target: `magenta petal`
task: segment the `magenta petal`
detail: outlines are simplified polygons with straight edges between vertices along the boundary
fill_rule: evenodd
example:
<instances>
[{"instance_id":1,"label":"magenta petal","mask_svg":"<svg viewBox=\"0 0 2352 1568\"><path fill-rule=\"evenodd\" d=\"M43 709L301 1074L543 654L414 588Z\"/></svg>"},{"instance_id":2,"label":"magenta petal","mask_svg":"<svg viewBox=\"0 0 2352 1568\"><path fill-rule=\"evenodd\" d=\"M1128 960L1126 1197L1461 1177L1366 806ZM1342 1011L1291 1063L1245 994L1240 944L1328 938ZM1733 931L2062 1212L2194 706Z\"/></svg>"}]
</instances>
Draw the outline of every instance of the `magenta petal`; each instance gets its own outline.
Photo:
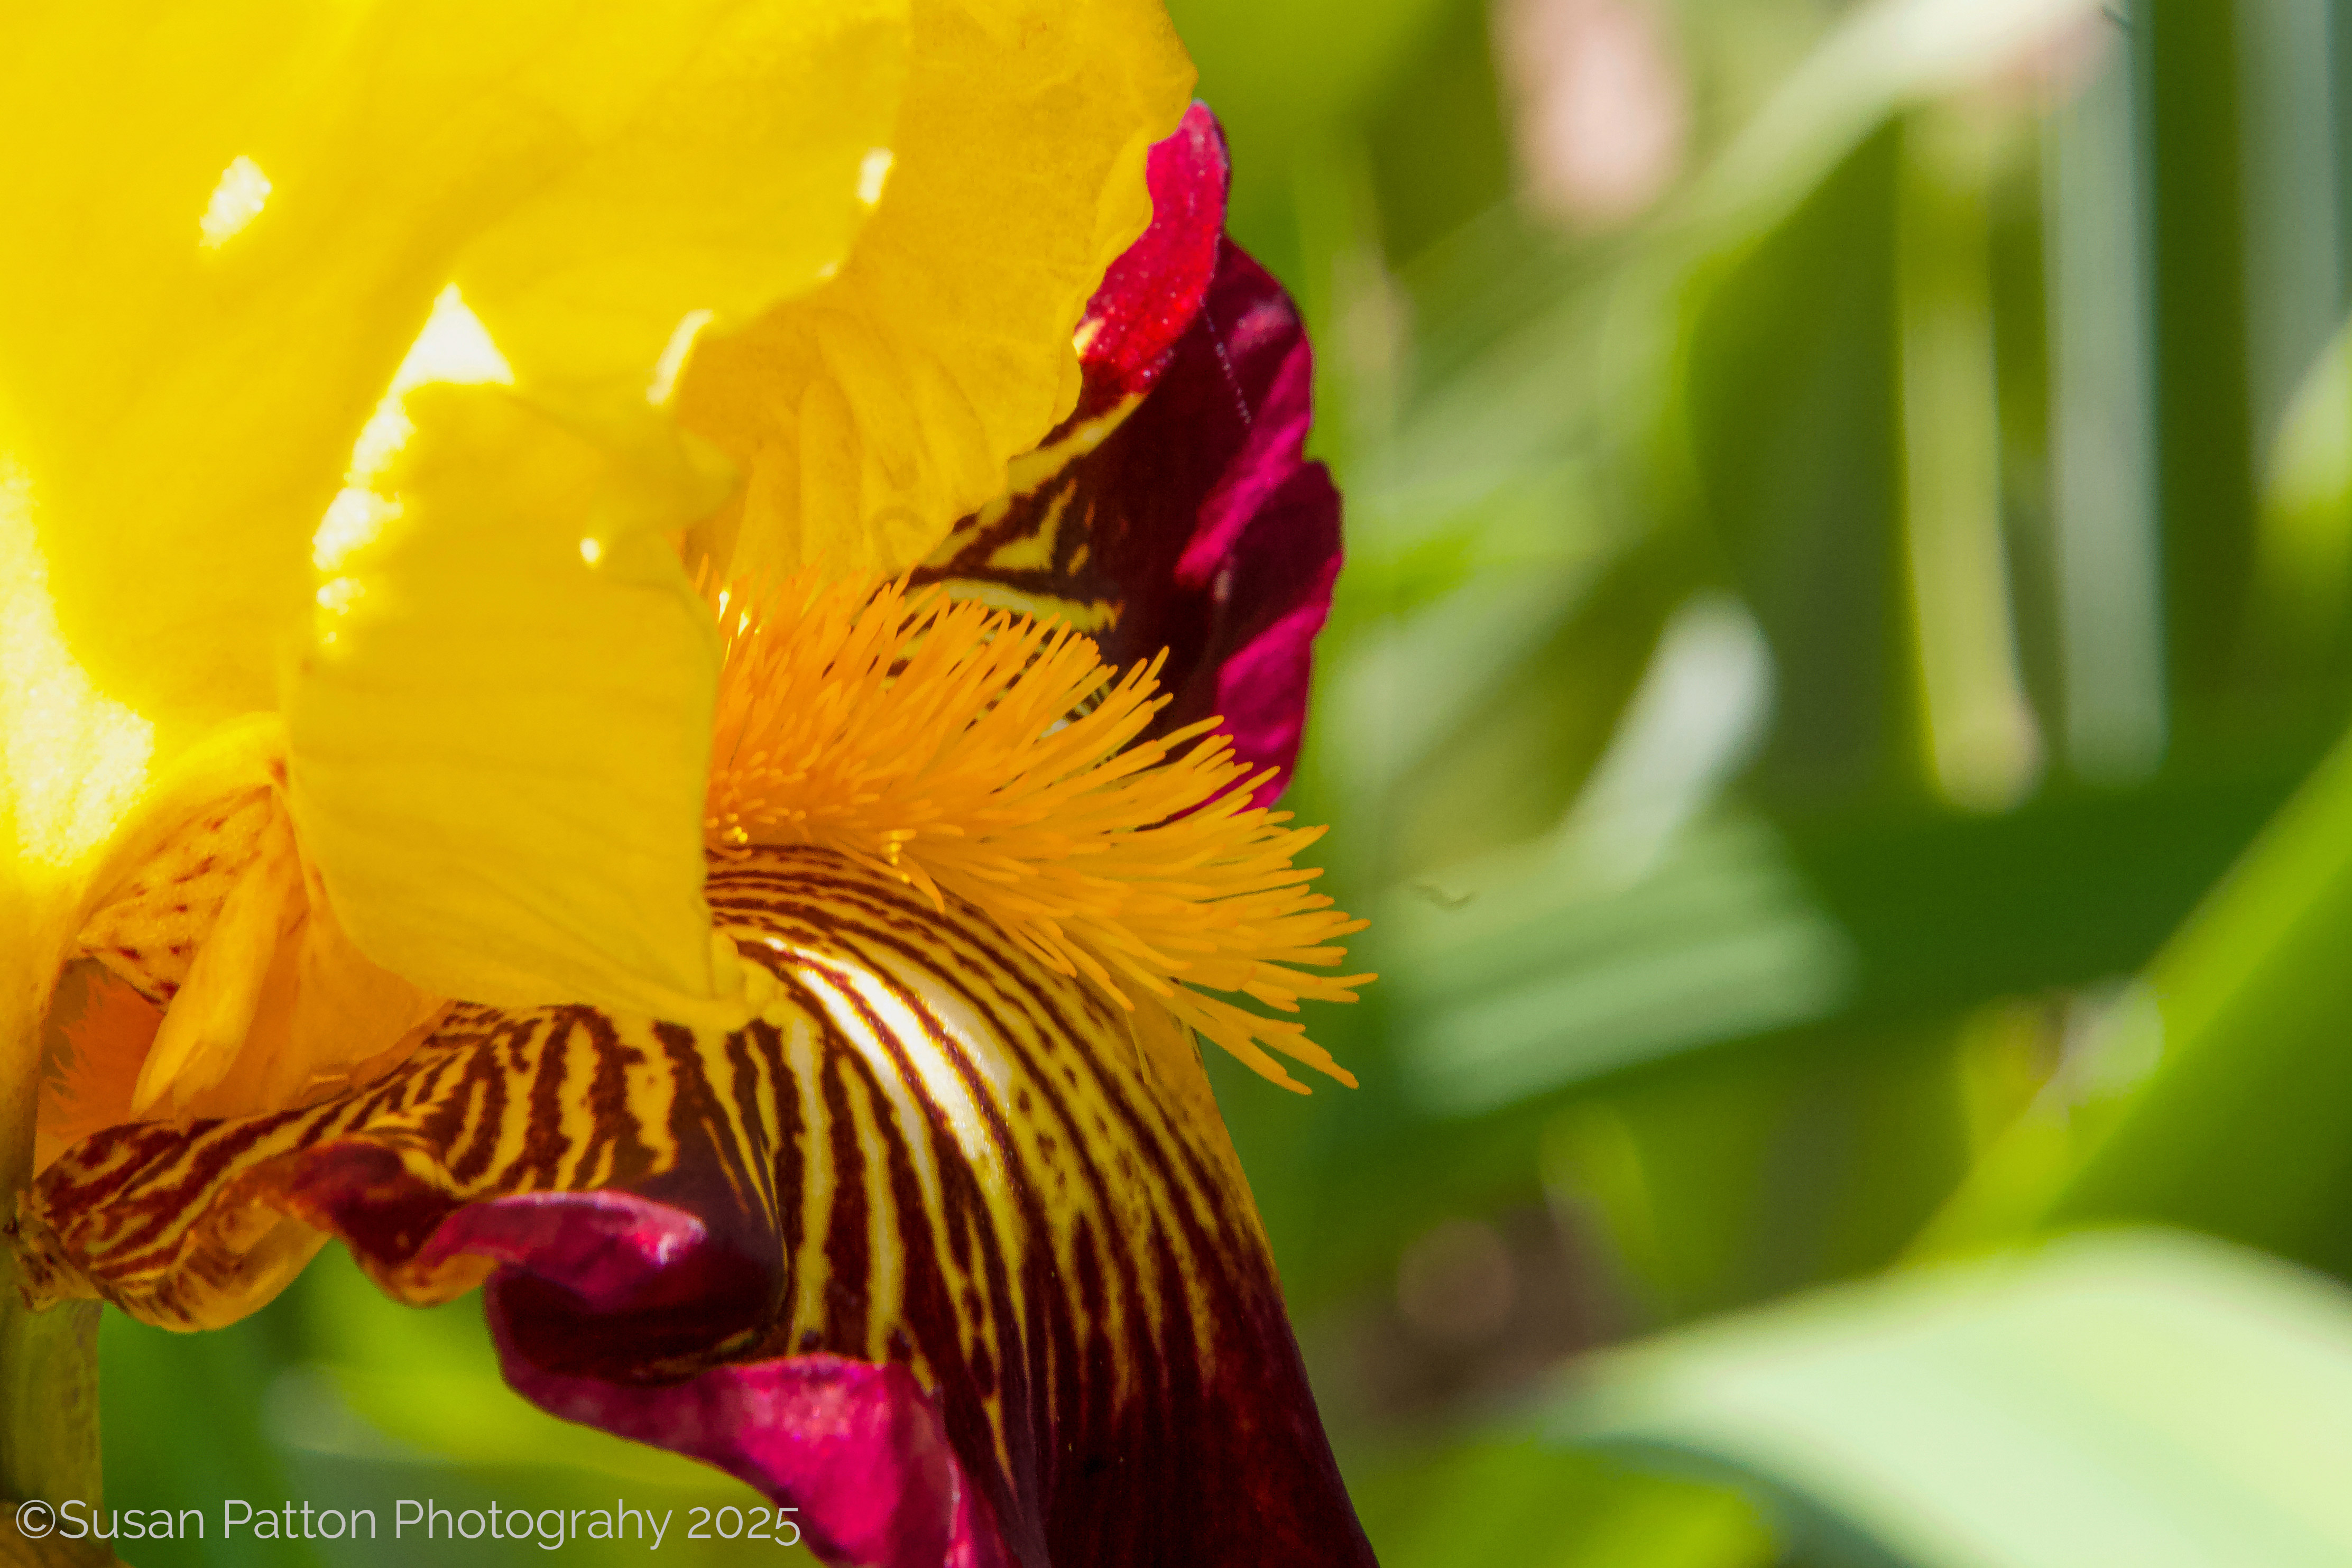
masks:
<instances>
[{"instance_id":1,"label":"magenta petal","mask_svg":"<svg viewBox=\"0 0 2352 1568\"><path fill-rule=\"evenodd\" d=\"M1268 807L1283 792L1303 739L1315 638L1324 626L1340 563L1338 498L1321 464L1296 468L1286 484L1257 511L1224 563L1212 595L1218 604L1213 657L1204 662L1214 673L1214 694L1203 701L1181 695L1179 700L1219 713L1237 754L1258 767L1276 769L1276 776L1258 787L1251 804Z\"/></svg>"},{"instance_id":2,"label":"magenta petal","mask_svg":"<svg viewBox=\"0 0 2352 1568\"><path fill-rule=\"evenodd\" d=\"M1109 267L1086 313L1081 351L1087 382L1080 416L1148 389L1165 364L1169 353L1193 321L1216 270L1229 182L1229 165L1222 132L1205 105L1193 103L1173 135L1152 146L1146 169L1154 214L1148 230Z\"/></svg>"},{"instance_id":3,"label":"magenta petal","mask_svg":"<svg viewBox=\"0 0 2352 1568\"><path fill-rule=\"evenodd\" d=\"M1304 731L1311 671L1311 642L1324 623L1341 560L1339 499L1321 464L1306 461L1302 449L1311 416L1312 355L1294 305L1270 275L1228 241L1202 309L1149 397L1099 453L1097 525L1105 574L1115 578L1126 613L1102 638L1107 658L1124 664L1166 650L1162 679L1173 699L1155 727L1163 731L1218 715L1239 759L1274 776L1255 792L1257 805L1270 804L1286 784ZM1116 515L1122 526L1104 528L1104 516Z\"/></svg>"},{"instance_id":4,"label":"magenta petal","mask_svg":"<svg viewBox=\"0 0 2352 1568\"><path fill-rule=\"evenodd\" d=\"M1235 442L1211 492L1202 500L1175 572L1179 583L1192 589L1207 584L1276 491L1305 468L1301 452L1311 424L1312 355L1297 311L1280 285L1249 256L1229 244L1199 329L1201 348L1190 384L1171 385L1161 397L1162 412L1204 434L1213 431ZM1331 548L1336 552L1337 494L1325 483L1334 529ZM1239 428L1226 435L1230 405L1238 404Z\"/></svg>"},{"instance_id":5,"label":"magenta petal","mask_svg":"<svg viewBox=\"0 0 2352 1568\"><path fill-rule=\"evenodd\" d=\"M905 1369L818 1353L717 1367L673 1383L630 1382L569 1373L549 1364L551 1350L613 1339L613 1326L674 1307L732 1270L726 1250L691 1214L631 1194L599 1192L519 1195L464 1207L444 1221L418 1256L432 1264L462 1251L499 1262L486 1292L488 1314L509 1384L551 1414L709 1462L741 1479L794 1514L811 1549L828 1561L894 1568L999 1568L1008 1561L985 1505L964 1479L936 1404Z\"/></svg>"}]
</instances>

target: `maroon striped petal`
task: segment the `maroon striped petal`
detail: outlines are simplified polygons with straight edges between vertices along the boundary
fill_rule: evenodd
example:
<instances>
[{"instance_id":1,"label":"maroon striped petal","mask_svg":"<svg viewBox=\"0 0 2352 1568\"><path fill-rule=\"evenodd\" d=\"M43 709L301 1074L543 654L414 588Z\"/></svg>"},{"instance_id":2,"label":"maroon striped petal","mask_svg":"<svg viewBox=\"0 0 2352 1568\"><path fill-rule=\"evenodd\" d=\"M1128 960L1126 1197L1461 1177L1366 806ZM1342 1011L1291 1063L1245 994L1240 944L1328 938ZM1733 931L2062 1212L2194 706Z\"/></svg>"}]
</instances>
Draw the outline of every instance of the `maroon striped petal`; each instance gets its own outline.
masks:
<instances>
[{"instance_id":1,"label":"maroon striped petal","mask_svg":"<svg viewBox=\"0 0 2352 1568\"><path fill-rule=\"evenodd\" d=\"M727 1035L573 1006L511 1014L463 1005L388 1076L300 1110L223 1121L114 1127L68 1149L26 1194L18 1234L36 1301L99 1294L151 1322L196 1328L257 1306L327 1235L341 1238L386 1291L414 1303L445 1300L488 1280L489 1311L510 1382L550 1410L718 1463L792 1509L829 1561L900 1565L1360 1564L1371 1561L1321 1433L1258 1221L1192 1043L1156 1004L1124 1012L1093 984L1053 972L968 904L936 906L904 884L823 850L767 848L714 865L708 895L723 931L776 978L779 997L752 1026Z\"/></svg>"},{"instance_id":2,"label":"maroon striped petal","mask_svg":"<svg viewBox=\"0 0 2352 1568\"><path fill-rule=\"evenodd\" d=\"M1007 494L962 522L916 577L1038 614L1063 616L1097 638L1108 661L1125 666L1164 654L1161 683L1174 695L1155 733L1220 715L1239 757L1274 774L1257 792L1257 804L1270 803L1286 781L1303 733L1314 637L1323 625L1341 559L1338 498L1322 466L1302 456L1311 416L1312 357L1298 314L1281 285L1222 234L1229 169L1222 137L1207 110L1196 105L1176 135L1154 148L1150 171L1156 212L1151 228L1110 270L1080 330L1085 384L1073 416L1013 468Z\"/></svg>"}]
</instances>

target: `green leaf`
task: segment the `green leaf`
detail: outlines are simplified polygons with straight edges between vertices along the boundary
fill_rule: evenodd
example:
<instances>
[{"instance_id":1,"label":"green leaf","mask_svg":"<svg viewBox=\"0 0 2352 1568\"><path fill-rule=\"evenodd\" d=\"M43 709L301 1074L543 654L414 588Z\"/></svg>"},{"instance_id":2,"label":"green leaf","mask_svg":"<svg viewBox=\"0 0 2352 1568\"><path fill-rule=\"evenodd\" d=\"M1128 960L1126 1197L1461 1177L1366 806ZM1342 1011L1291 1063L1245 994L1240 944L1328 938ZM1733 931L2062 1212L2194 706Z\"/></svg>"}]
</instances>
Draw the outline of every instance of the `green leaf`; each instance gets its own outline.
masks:
<instances>
[{"instance_id":1,"label":"green leaf","mask_svg":"<svg viewBox=\"0 0 2352 1568\"><path fill-rule=\"evenodd\" d=\"M1399 1062L1417 1097L1441 1114L1473 1114L1668 1054L1820 1019L1842 1003L1853 979L1852 946L1807 896L1769 826L1735 817L1697 828L1666 849L1656 868L1623 885L1569 858L1578 841L1497 857L1493 886L1478 887L1475 868L1459 872L1460 891L1442 878L1412 885L1381 908L1385 949L1395 953ZM1590 852L1619 848L1634 827L1620 818Z\"/></svg>"},{"instance_id":2,"label":"green leaf","mask_svg":"<svg viewBox=\"0 0 2352 1568\"><path fill-rule=\"evenodd\" d=\"M2352 1559L2352 1491L2342 1485L2342 1458L2352 1442L2352 1294L2280 1263L2184 1235L2147 1232L2081 1237L2033 1252L1885 1279L1717 1321L1600 1359L1547 1419L1549 1434L1570 1444L1672 1450L1757 1479L1795 1502L1800 1531L1859 1536L1916 1568L2205 1568L2222 1563L2318 1568Z\"/></svg>"},{"instance_id":3,"label":"green leaf","mask_svg":"<svg viewBox=\"0 0 2352 1568\"><path fill-rule=\"evenodd\" d=\"M1823 181L1831 170L1885 120L1917 102L1974 88L2054 44L2099 8L2095 0L1878 0L1854 8L1785 80L1690 193L1689 210L1703 221L1735 225L1767 223Z\"/></svg>"},{"instance_id":4,"label":"green leaf","mask_svg":"<svg viewBox=\"0 0 2352 1568\"><path fill-rule=\"evenodd\" d=\"M2352 1189L2352 1056L2343 1050L2343 1020L2352 1010L2352 969L2342 959L2352 934L2352 742L2325 763L2145 972L2144 991L2156 1004L2129 1010L2085 1042L2079 1077L2092 1091L2037 1107L1992 1149L1926 1240L1938 1251L1982 1245L2024 1230L2136 1220L2193 1227L2341 1272L2352 1265L2352 1241L2341 1221Z\"/></svg>"},{"instance_id":5,"label":"green leaf","mask_svg":"<svg viewBox=\"0 0 2352 1568\"><path fill-rule=\"evenodd\" d=\"M1764 1568L1777 1560L1777 1542L1753 1500L1736 1489L1644 1470L1607 1456L1548 1449L1535 1442L1476 1439L1388 1463L1360 1487L1367 1531L1386 1568L1485 1568L1506 1563L1517 1568Z\"/></svg>"}]
</instances>

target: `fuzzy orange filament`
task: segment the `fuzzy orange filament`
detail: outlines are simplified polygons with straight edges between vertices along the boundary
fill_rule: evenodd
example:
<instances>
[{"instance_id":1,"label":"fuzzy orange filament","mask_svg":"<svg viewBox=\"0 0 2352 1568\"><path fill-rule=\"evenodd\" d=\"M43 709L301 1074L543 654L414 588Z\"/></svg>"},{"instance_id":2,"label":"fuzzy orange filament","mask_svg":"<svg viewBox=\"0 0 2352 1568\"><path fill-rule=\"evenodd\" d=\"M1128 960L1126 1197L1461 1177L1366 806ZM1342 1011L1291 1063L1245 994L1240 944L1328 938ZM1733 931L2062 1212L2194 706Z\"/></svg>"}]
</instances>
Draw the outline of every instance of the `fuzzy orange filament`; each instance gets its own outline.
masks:
<instances>
[{"instance_id":1,"label":"fuzzy orange filament","mask_svg":"<svg viewBox=\"0 0 2352 1568\"><path fill-rule=\"evenodd\" d=\"M1370 976L1311 973L1344 959L1337 940L1363 927L1307 887L1318 871L1292 863L1325 830L1286 826L1290 814L1246 807L1251 780L1211 721L1158 740L1137 740L1168 700L1157 688L1157 662L1119 674L1102 662L1092 641L1063 626L890 584L877 592L799 576L753 605L731 588L716 600L726 645L705 830L715 858L761 844L816 845L900 879L938 902L951 895L982 910L1028 952L1061 973L1085 975L1126 1007L1142 992L1270 1080L1305 1093L1269 1049L1352 1086L1355 1080L1294 1021L1269 1017L1213 993L1238 994L1286 1014L1302 999L1347 1002Z\"/></svg>"}]
</instances>

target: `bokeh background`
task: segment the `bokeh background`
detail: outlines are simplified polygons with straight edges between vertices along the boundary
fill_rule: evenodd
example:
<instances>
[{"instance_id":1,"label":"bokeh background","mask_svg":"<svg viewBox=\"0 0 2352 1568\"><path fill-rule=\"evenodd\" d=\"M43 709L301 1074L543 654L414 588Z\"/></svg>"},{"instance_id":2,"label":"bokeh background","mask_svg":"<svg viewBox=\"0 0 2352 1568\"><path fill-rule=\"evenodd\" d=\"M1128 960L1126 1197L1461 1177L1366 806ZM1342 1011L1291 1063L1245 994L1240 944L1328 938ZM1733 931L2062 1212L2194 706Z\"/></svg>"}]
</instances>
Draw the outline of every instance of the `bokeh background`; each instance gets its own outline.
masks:
<instances>
[{"instance_id":1,"label":"bokeh background","mask_svg":"<svg viewBox=\"0 0 2352 1568\"><path fill-rule=\"evenodd\" d=\"M2296 0L1174 0L1236 155L1233 230L1301 300L1318 345L1319 446L1349 500L1349 548L1294 808L1334 826L1323 849L1381 984L1317 1026L1364 1086L1297 1100L1213 1062L1358 1507L1390 1568L2301 1565L2352 1561L2352 5ZM419 1314L385 1305L338 1253L238 1329L184 1341L110 1316L103 1337L110 1500L213 1510L222 1497L548 1507L746 1502L712 1473L541 1417L501 1389L474 1302ZM418 1562L415 1546L267 1548L215 1541L127 1551L140 1564ZM793 1561L779 1550L672 1538L688 1562ZM521 1544L435 1551L436 1562L542 1561ZM637 1557L577 1542L568 1563Z\"/></svg>"}]
</instances>

